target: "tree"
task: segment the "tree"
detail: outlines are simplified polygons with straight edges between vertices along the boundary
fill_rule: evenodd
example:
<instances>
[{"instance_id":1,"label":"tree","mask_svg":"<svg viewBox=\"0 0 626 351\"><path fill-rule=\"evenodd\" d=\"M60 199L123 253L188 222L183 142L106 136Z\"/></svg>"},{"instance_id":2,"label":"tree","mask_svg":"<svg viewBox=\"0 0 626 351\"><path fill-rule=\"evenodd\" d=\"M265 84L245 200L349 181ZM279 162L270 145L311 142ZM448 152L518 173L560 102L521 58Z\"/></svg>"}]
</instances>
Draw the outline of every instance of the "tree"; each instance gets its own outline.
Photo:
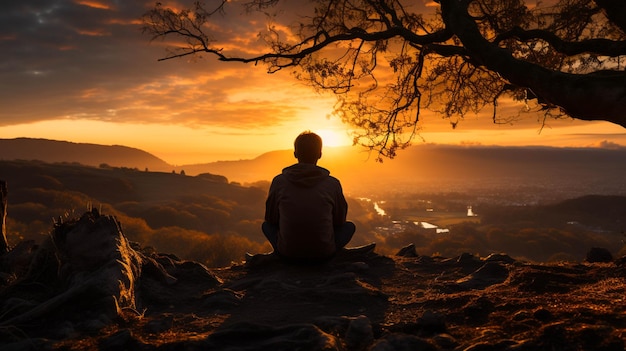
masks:
<instances>
[{"instance_id":1,"label":"tree","mask_svg":"<svg viewBox=\"0 0 626 351\"><path fill-rule=\"evenodd\" d=\"M356 142L379 152L380 156L393 157L398 149L406 147L415 135L421 109L428 109L442 114L455 127L467 112L479 112L486 107L493 108L493 123L507 122L516 115L504 113L497 103L514 101L520 104L519 112L539 112L542 119L568 117L583 120L604 120L626 127L626 75L623 62L626 51L626 2L610 0L551 0L531 6L522 0L435 0L438 9L429 14L418 0L321 0L302 2L302 9L310 7L310 14L295 21L290 17L290 33L277 24L282 15L268 15L285 0L251 0L246 3L247 11L264 11L270 20L261 35L267 43L266 52L248 56L223 50L213 35L216 31L214 20L225 14L232 2L222 0L210 10L198 2L190 9L174 10L158 4L143 16L144 30L155 39L183 39L185 43L174 48L163 60L205 53L215 56L219 61L267 64L269 73L292 68L297 78L318 89L335 93L338 99L334 113L354 128Z\"/></svg>"}]
</instances>

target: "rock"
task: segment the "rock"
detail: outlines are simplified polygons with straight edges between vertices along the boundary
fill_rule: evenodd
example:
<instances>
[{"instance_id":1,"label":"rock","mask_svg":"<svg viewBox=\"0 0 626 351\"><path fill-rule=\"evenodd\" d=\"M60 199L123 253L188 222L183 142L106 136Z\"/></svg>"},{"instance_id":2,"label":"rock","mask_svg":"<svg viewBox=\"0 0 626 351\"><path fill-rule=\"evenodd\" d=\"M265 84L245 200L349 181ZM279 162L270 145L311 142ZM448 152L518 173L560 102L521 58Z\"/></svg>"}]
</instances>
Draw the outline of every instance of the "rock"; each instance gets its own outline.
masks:
<instances>
[{"instance_id":1,"label":"rock","mask_svg":"<svg viewBox=\"0 0 626 351\"><path fill-rule=\"evenodd\" d=\"M349 350L357 351L366 349L373 342L374 338L371 322L367 317L362 315L357 317L351 321L346 332L345 339L346 345Z\"/></svg>"},{"instance_id":2,"label":"rock","mask_svg":"<svg viewBox=\"0 0 626 351\"><path fill-rule=\"evenodd\" d=\"M444 333L436 335L432 337L432 339L437 345L438 346L443 349L453 349L457 347L459 345L456 339L450 335L445 333Z\"/></svg>"},{"instance_id":3,"label":"rock","mask_svg":"<svg viewBox=\"0 0 626 351\"><path fill-rule=\"evenodd\" d=\"M489 316L494 309L494 304L488 297L482 296L476 299L471 301L462 308L462 311L468 323L474 325L478 325L483 324L487 322Z\"/></svg>"},{"instance_id":4,"label":"rock","mask_svg":"<svg viewBox=\"0 0 626 351\"><path fill-rule=\"evenodd\" d=\"M245 263L246 267L251 268L277 263L281 260L276 254L272 252L272 253L255 254L245 253Z\"/></svg>"},{"instance_id":5,"label":"rock","mask_svg":"<svg viewBox=\"0 0 626 351\"><path fill-rule=\"evenodd\" d=\"M548 322L553 319L553 314L548 310L544 308L537 308L533 313L533 317L538 320L542 322Z\"/></svg>"},{"instance_id":6,"label":"rock","mask_svg":"<svg viewBox=\"0 0 626 351\"><path fill-rule=\"evenodd\" d=\"M585 283L585 267L581 266L573 266L560 268L558 267L548 267L541 265L525 265L517 268L509 280L508 284L518 287L519 291L538 293L567 293L578 285Z\"/></svg>"},{"instance_id":7,"label":"rock","mask_svg":"<svg viewBox=\"0 0 626 351\"><path fill-rule=\"evenodd\" d=\"M98 346L100 351L107 351L130 350L140 350L143 343L133 337L132 333L127 329L123 329L100 341Z\"/></svg>"},{"instance_id":8,"label":"rock","mask_svg":"<svg viewBox=\"0 0 626 351\"><path fill-rule=\"evenodd\" d=\"M582 349L589 350L624 351L624 341L620 338L615 336L615 328L611 326L599 324L600 325L581 325L574 333L574 339L579 341Z\"/></svg>"},{"instance_id":9,"label":"rock","mask_svg":"<svg viewBox=\"0 0 626 351\"><path fill-rule=\"evenodd\" d=\"M33 258L39 247L33 240L25 240L18 243L7 253L3 255L0 255L0 271L9 275L22 276L28 269Z\"/></svg>"},{"instance_id":10,"label":"rock","mask_svg":"<svg viewBox=\"0 0 626 351\"><path fill-rule=\"evenodd\" d=\"M457 263L462 264L475 263L480 261L480 259L474 255L470 253L462 253L457 259Z\"/></svg>"},{"instance_id":11,"label":"rock","mask_svg":"<svg viewBox=\"0 0 626 351\"><path fill-rule=\"evenodd\" d=\"M342 251L347 252L355 254L365 254L372 253L375 249L376 245L377 244L373 242L371 243L360 246L352 247L347 247L342 250L339 251Z\"/></svg>"},{"instance_id":12,"label":"rock","mask_svg":"<svg viewBox=\"0 0 626 351\"><path fill-rule=\"evenodd\" d=\"M116 219L111 216L102 216L95 210L85 213L79 218L56 223L51 236L43 243L34 256L27 272L19 282L4 291L3 294L19 294L30 286L43 286L50 289L30 290L30 298L39 302L36 306L18 315L0 321L0 325L20 325L47 316L56 316L60 318L81 320L97 318L104 314L109 322L124 309L137 309L135 290L141 273L142 256L130 246Z\"/></svg>"},{"instance_id":13,"label":"rock","mask_svg":"<svg viewBox=\"0 0 626 351\"><path fill-rule=\"evenodd\" d=\"M500 262L508 264L514 263L516 259L511 258L509 255L501 253L493 253L495 254L491 254L485 258L486 263L487 262Z\"/></svg>"},{"instance_id":14,"label":"rock","mask_svg":"<svg viewBox=\"0 0 626 351\"><path fill-rule=\"evenodd\" d=\"M522 321L531 318L531 314L530 312L525 310L520 310L522 311L518 311L512 315L512 320L517 321Z\"/></svg>"},{"instance_id":15,"label":"rock","mask_svg":"<svg viewBox=\"0 0 626 351\"><path fill-rule=\"evenodd\" d=\"M162 283L168 285L172 285L176 283L177 279L169 274L163 265L153 258L145 255L144 260L142 267L142 274L147 276L148 275L152 275L158 280Z\"/></svg>"},{"instance_id":16,"label":"rock","mask_svg":"<svg viewBox=\"0 0 626 351\"><path fill-rule=\"evenodd\" d=\"M401 257L418 257L415 246L413 243L410 244L400 249L395 255Z\"/></svg>"},{"instance_id":17,"label":"rock","mask_svg":"<svg viewBox=\"0 0 626 351\"><path fill-rule=\"evenodd\" d=\"M496 346L490 343L484 342L481 342L474 344L467 347L462 350L465 351L495 351L504 350L501 348L496 348Z\"/></svg>"},{"instance_id":18,"label":"rock","mask_svg":"<svg viewBox=\"0 0 626 351\"><path fill-rule=\"evenodd\" d=\"M169 330L173 327L173 323L174 319L171 314L166 314L160 318L151 320L144 326L143 330L148 333L157 334L165 332Z\"/></svg>"},{"instance_id":19,"label":"rock","mask_svg":"<svg viewBox=\"0 0 626 351\"><path fill-rule=\"evenodd\" d=\"M604 248L602 248L594 247L589 250L586 255L586 261L590 263L606 263L611 262L613 261L613 257L610 251Z\"/></svg>"},{"instance_id":20,"label":"rock","mask_svg":"<svg viewBox=\"0 0 626 351\"><path fill-rule=\"evenodd\" d=\"M336 268L348 272L360 273L365 272L370 268L368 264L364 262L345 262L347 263L342 263L337 265Z\"/></svg>"},{"instance_id":21,"label":"rock","mask_svg":"<svg viewBox=\"0 0 626 351\"><path fill-rule=\"evenodd\" d=\"M207 339L202 348L192 348L194 349L237 350L282 350L286 351L291 350L314 351L339 351L341 347L336 337L323 331L316 326L311 324L294 324L283 326L273 326L242 322L232 325L226 329L217 331L210 335Z\"/></svg>"},{"instance_id":22,"label":"rock","mask_svg":"<svg viewBox=\"0 0 626 351\"><path fill-rule=\"evenodd\" d=\"M51 341L46 339L38 338L33 338L29 339L23 339L19 341L10 343L2 343L2 351L43 351L54 350L53 345Z\"/></svg>"},{"instance_id":23,"label":"rock","mask_svg":"<svg viewBox=\"0 0 626 351\"><path fill-rule=\"evenodd\" d=\"M203 265L197 262L176 260L171 258L164 260L157 257L153 257L155 262L167 262L167 266L154 266L149 270L142 274L139 288L142 301L147 304L170 305L174 302L181 304L186 304L194 302L202 303L203 297L201 292L218 287L221 283L220 279ZM158 267L163 267L171 272L159 272Z\"/></svg>"},{"instance_id":24,"label":"rock","mask_svg":"<svg viewBox=\"0 0 626 351\"><path fill-rule=\"evenodd\" d=\"M220 290L204 295L202 305L204 308L219 309L226 309L234 307L240 304L243 297L242 294L230 289L220 289Z\"/></svg>"},{"instance_id":25,"label":"rock","mask_svg":"<svg viewBox=\"0 0 626 351\"><path fill-rule=\"evenodd\" d=\"M437 347L426 340L415 336L403 334L392 334L384 337L385 338L378 339L370 349L370 351L411 351L415 350L426 351L437 351Z\"/></svg>"},{"instance_id":26,"label":"rock","mask_svg":"<svg viewBox=\"0 0 626 351\"><path fill-rule=\"evenodd\" d=\"M425 310L422 315L418 318L417 323L422 333L426 335L430 335L447 331L445 320L445 315L441 313L435 311L429 310Z\"/></svg>"},{"instance_id":27,"label":"rock","mask_svg":"<svg viewBox=\"0 0 626 351\"><path fill-rule=\"evenodd\" d=\"M504 282L508 277L509 273L508 269L499 262L486 262L483 266L471 274L461 279L457 280L457 284L463 288L468 289L483 289L492 285Z\"/></svg>"}]
</instances>

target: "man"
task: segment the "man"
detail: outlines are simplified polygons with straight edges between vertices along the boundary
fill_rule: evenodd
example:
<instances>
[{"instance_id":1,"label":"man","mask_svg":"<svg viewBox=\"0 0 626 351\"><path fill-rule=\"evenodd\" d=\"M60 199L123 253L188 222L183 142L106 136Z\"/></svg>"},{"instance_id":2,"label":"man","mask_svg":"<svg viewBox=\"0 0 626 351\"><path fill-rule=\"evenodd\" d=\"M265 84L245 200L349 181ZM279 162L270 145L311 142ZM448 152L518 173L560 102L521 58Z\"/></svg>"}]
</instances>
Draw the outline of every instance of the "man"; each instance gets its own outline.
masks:
<instances>
[{"instance_id":1,"label":"man","mask_svg":"<svg viewBox=\"0 0 626 351\"><path fill-rule=\"evenodd\" d=\"M300 134L294 142L294 156L298 159L298 163L283 169L282 174L277 175L272 181L266 203L265 221L262 226L263 232L271 244L275 252L282 258L293 261L312 262L324 261L333 257L335 253L350 241L355 231L355 225L351 222L346 221L347 205L339 180L331 176L329 171L316 165L322 154L322 140L317 134L307 131Z\"/></svg>"}]
</instances>

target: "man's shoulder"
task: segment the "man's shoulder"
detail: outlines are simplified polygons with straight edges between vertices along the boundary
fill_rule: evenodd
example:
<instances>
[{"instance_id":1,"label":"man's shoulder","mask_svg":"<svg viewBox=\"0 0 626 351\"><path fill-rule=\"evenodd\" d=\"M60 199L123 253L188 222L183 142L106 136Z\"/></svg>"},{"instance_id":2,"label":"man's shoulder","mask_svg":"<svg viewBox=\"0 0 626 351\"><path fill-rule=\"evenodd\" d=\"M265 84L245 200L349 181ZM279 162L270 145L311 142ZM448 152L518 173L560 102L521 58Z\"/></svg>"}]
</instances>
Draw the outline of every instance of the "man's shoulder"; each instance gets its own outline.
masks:
<instances>
[{"instance_id":1,"label":"man's shoulder","mask_svg":"<svg viewBox=\"0 0 626 351\"><path fill-rule=\"evenodd\" d=\"M272 179L272 184L278 184L282 182L286 181L286 178L282 173L277 175Z\"/></svg>"},{"instance_id":2,"label":"man's shoulder","mask_svg":"<svg viewBox=\"0 0 626 351\"><path fill-rule=\"evenodd\" d=\"M329 173L328 178L332 179L336 181L340 181L339 180L338 178L333 176L333 175L330 174Z\"/></svg>"},{"instance_id":3,"label":"man's shoulder","mask_svg":"<svg viewBox=\"0 0 626 351\"><path fill-rule=\"evenodd\" d=\"M339 179L333 176L329 175L325 180L326 184L329 184L333 186L341 188L341 183Z\"/></svg>"}]
</instances>

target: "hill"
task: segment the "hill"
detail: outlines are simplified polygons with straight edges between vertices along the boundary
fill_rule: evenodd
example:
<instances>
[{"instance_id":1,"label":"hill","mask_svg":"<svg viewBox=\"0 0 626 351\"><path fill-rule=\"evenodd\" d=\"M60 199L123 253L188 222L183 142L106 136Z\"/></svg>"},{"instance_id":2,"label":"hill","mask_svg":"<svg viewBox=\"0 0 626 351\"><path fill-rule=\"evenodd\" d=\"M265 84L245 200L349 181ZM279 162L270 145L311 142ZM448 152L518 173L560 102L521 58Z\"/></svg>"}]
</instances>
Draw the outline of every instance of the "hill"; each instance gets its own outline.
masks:
<instances>
[{"instance_id":1,"label":"hill","mask_svg":"<svg viewBox=\"0 0 626 351\"><path fill-rule=\"evenodd\" d=\"M319 165L328 168L332 174L341 180L347 193L359 196L366 194L392 192L403 193L421 191L497 191L503 189L534 188L537 192L564 193L561 198L574 197L590 194L626 194L626 185L622 180L626 170L626 148L612 149L585 148L525 147L498 147L476 146L467 147L438 145L416 145L400 152L395 159L377 163L372 155L357 147L325 148ZM269 181L284 167L296 162L291 150L268 152L252 160L226 161L179 167L190 174L209 172L226 176L229 180L246 183L262 180Z\"/></svg>"},{"instance_id":2,"label":"hill","mask_svg":"<svg viewBox=\"0 0 626 351\"><path fill-rule=\"evenodd\" d=\"M626 288L626 256L616 259L589 254L584 262L543 264L525 262L501 253L482 257L466 253L453 257L420 255L410 244L394 255L379 255L372 245L342 251L328 263L314 266L290 266L269 255L255 255L224 268L208 269L199 263L146 249L127 241L120 224L113 218L91 211L74 220L57 224L47 242L38 247L27 243L0 257L0 300L0 347L7 350L286 350L366 351L400 350L529 351L582 350L622 351L626 345L626 305L622 302Z\"/></svg>"},{"instance_id":3,"label":"hill","mask_svg":"<svg viewBox=\"0 0 626 351\"><path fill-rule=\"evenodd\" d=\"M459 146L420 144L401 151L396 158L379 163L374 160L376 155L357 147L325 148L319 165L328 168L332 174L341 180L346 193L355 197L365 197L422 192L471 192L496 193L513 189L526 189L538 194L552 194L553 201L593 194L609 194L626 195L626 185L622 180L626 170L626 148L605 149L589 148ZM193 176L206 173L224 176L230 181L246 184L252 184L260 181L268 182L285 167L295 162L292 150L277 150L264 153L253 159L173 166L144 151L117 145L109 146L37 139L18 138L14 139L0 139L0 147L3 151L1 159L41 160L47 163L63 162L97 166L104 164L114 167L123 167L145 170L184 173Z\"/></svg>"},{"instance_id":4,"label":"hill","mask_svg":"<svg viewBox=\"0 0 626 351\"><path fill-rule=\"evenodd\" d=\"M1 160L37 160L49 163L63 162L72 163L79 163L84 165L97 166L105 164L115 167L122 167L137 168L142 170L147 169L158 171L166 171L171 170L171 166L164 161L149 153L139 149L116 145L103 145L84 143L76 143L44 139L20 138L13 139L0 139Z\"/></svg>"},{"instance_id":5,"label":"hill","mask_svg":"<svg viewBox=\"0 0 626 351\"><path fill-rule=\"evenodd\" d=\"M266 193L263 189L228 183L225 177L208 174L189 176L167 172L148 172L129 168L93 167L70 163L51 164L38 161L0 161L0 176L8 185L7 237L11 246L22 240L34 240L38 243L47 236L51 223L80 212L87 208L95 208L114 215L124 223L126 233L131 240L141 242L145 245L168 250L184 257L202 262L221 265L230 262L235 252L263 250L263 237L259 232ZM211 252L207 247L221 245L225 250Z\"/></svg>"}]
</instances>

